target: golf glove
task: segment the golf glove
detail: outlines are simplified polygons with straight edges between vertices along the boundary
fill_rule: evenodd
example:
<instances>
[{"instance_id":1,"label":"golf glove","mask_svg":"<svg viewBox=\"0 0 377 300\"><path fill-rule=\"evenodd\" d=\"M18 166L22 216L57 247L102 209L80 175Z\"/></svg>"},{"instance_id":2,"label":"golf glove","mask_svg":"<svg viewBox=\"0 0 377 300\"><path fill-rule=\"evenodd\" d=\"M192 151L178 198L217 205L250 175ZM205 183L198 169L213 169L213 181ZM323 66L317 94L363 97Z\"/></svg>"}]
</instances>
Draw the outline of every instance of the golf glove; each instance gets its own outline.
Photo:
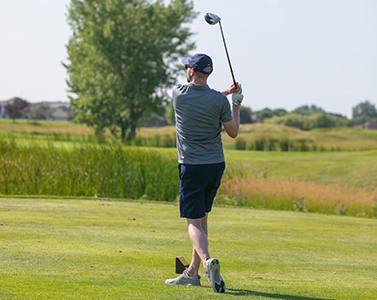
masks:
<instances>
[{"instance_id":1,"label":"golf glove","mask_svg":"<svg viewBox=\"0 0 377 300\"><path fill-rule=\"evenodd\" d=\"M239 85L241 90L238 93L232 94L232 103L237 106L238 106L242 103L244 96L245 95L241 94L242 87L240 83Z\"/></svg>"}]
</instances>

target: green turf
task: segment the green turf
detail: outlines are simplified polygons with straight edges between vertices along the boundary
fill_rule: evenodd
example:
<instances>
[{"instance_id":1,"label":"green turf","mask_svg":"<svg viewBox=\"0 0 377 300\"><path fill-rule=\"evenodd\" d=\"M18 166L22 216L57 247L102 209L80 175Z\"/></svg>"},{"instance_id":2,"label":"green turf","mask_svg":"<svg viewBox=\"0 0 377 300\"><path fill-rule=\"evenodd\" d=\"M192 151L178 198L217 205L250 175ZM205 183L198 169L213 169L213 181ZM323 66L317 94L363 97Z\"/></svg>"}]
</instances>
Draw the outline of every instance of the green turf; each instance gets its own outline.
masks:
<instances>
[{"instance_id":1,"label":"green turf","mask_svg":"<svg viewBox=\"0 0 377 300\"><path fill-rule=\"evenodd\" d=\"M192 252L184 219L179 218L176 204L79 200L8 199L2 198L0 204L0 299L295 299L313 300L326 299L377 299L376 257L377 241L377 220L298 213L215 207L209 218L210 250L212 255L220 259L222 273L227 285L227 294L218 295L212 291L205 277L200 287L165 286L165 279L174 277L174 256L183 255L188 261Z\"/></svg>"}]
</instances>

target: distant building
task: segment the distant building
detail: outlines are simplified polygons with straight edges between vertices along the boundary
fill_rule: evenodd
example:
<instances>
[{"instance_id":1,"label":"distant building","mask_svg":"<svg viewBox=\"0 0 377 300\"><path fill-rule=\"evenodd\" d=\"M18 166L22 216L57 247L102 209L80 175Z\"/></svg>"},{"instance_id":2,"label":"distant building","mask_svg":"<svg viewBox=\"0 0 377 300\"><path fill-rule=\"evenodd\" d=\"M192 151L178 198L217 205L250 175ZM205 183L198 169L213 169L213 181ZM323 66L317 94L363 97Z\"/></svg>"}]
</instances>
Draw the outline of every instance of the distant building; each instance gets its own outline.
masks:
<instances>
[{"instance_id":1,"label":"distant building","mask_svg":"<svg viewBox=\"0 0 377 300\"><path fill-rule=\"evenodd\" d=\"M49 112L47 116L46 117L47 120L62 121L67 121L71 119L70 116L70 111L71 111L69 102L57 101L43 101L42 103L48 107L49 107Z\"/></svg>"},{"instance_id":2,"label":"distant building","mask_svg":"<svg viewBox=\"0 0 377 300\"><path fill-rule=\"evenodd\" d=\"M377 123L373 122L367 122L363 124L355 127L356 128L370 130L377 130Z\"/></svg>"},{"instance_id":3,"label":"distant building","mask_svg":"<svg viewBox=\"0 0 377 300\"><path fill-rule=\"evenodd\" d=\"M157 116L152 119L146 124L142 127L163 127L168 125L168 123L165 117L163 116Z\"/></svg>"},{"instance_id":4,"label":"distant building","mask_svg":"<svg viewBox=\"0 0 377 300\"><path fill-rule=\"evenodd\" d=\"M65 108L69 110L70 108L70 104L69 102L57 101L40 101L49 107L52 111L59 108Z\"/></svg>"},{"instance_id":5,"label":"distant building","mask_svg":"<svg viewBox=\"0 0 377 300\"><path fill-rule=\"evenodd\" d=\"M46 112L45 118L46 120L63 121L67 121L71 119L70 114L71 111L69 102L57 101L40 101L48 108ZM9 104L14 104L14 102L25 102L32 107L38 103L30 103L20 98L16 97L9 100L4 101L0 101L0 118L4 118L9 119L9 116L5 114L5 106Z\"/></svg>"},{"instance_id":6,"label":"distant building","mask_svg":"<svg viewBox=\"0 0 377 300\"><path fill-rule=\"evenodd\" d=\"M49 119L51 120L58 121L68 121L70 118L69 110L65 109L61 107L60 107L56 109L49 115Z\"/></svg>"}]
</instances>

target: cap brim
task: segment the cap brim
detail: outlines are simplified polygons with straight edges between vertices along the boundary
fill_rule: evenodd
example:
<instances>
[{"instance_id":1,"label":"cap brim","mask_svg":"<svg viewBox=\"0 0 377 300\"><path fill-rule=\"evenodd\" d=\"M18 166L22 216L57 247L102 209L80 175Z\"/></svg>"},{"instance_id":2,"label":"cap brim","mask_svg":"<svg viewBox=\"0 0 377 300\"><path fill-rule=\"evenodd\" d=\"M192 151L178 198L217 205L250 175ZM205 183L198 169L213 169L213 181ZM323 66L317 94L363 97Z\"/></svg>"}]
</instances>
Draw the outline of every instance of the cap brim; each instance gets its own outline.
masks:
<instances>
[{"instance_id":1,"label":"cap brim","mask_svg":"<svg viewBox=\"0 0 377 300\"><path fill-rule=\"evenodd\" d=\"M189 63L189 59L191 58L187 57L182 59L182 63L185 65L191 65Z\"/></svg>"}]
</instances>

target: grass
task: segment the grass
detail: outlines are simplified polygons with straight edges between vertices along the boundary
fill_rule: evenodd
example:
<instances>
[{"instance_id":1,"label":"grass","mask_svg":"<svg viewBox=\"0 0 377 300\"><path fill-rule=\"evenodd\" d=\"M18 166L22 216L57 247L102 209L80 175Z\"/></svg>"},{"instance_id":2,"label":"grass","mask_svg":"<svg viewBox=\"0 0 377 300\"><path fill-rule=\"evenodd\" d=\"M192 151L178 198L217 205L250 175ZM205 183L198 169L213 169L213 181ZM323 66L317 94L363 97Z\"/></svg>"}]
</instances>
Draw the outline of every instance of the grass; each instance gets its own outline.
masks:
<instances>
[{"instance_id":1,"label":"grass","mask_svg":"<svg viewBox=\"0 0 377 300\"><path fill-rule=\"evenodd\" d=\"M16 137L9 140L0 138L0 167L3 171L0 175L0 195L40 195L78 197L82 196L138 199L143 198L165 201L173 201L178 194L179 180L177 172L177 154L174 148L129 147L116 143L79 143L66 147L47 141L43 144L35 142L19 143ZM377 151L339 152L272 152L225 150L227 167L217 202L224 205L234 205L268 209L304 211L373 218L377 217L377 174L371 165L377 164Z\"/></svg>"},{"instance_id":2,"label":"grass","mask_svg":"<svg viewBox=\"0 0 377 300\"><path fill-rule=\"evenodd\" d=\"M299 213L215 207L209 218L210 248L212 255L220 259L223 276L227 284L227 294L215 294L209 286L207 279L203 278L201 287L165 286L165 279L174 277L174 266L175 256L182 255L189 260L191 253L191 245L184 220L178 217L178 207L171 203L134 202L78 200L20 199L2 198L0 202L0 299L227 299L289 299L293 300L348 299L376 299L377 286L375 250L377 246L377 220Z\"/></svg>"},{"instance_id":3,"label":"grass","mask_svg":"<svg viewBox=\"0 0 377 300\"><path fill-rule=\"evenodd\" d=\"M108 138L98 141L93 131L84 126L66 122L53 122L41 121L34 123L19 120L15 123L0 119L0 166L3 171L0 175L0 195L21 195L82 196L138 199L142 197L155 200L172 201L177 197L178 185L176 148L153 148L152 146L174 145L174 127L139 129L136 143L145 147L126 147ZM223 183L219 193L218 203L225 205L237 205L262 208L316 212L329 214L348 215L373 218L377 216L377 174L372 166L377 164L377 150L359 151L303 151L299 152L263 151L243 151L231 149L228 138L224 137L227 167ZM262 124L241 125L241 139L253 139L261 135L272 138L285 138L293 140L323 142L331 140L341 147L362 141L367 145L376 134L372 131L358 130L350 128L320 130L308 132L280 125Z\"/></svg>"},{"instance_id":4,"label":"grass","mask_svg":"<svg viewBox=\"0 0 377 300\"><path fill-rule=\"evenodd\" d=\"M225 151L228 168L219 192L218 203L226 205L237 205L262 208L316 212L341 215L350 215L364 217L377 217L377 175L372 165L377 165L377 151L347 152L253 152L251 156L248 152L232 150Z\"/></svg>"},{"instance_id":5,"label":"grass","mask_svg":"<svg viewBox=\"0 0 377 300\"><path fill-rule=\"evenodd\" d=\"M251 149L256 150L256 141L262 141L261 149L272 151L280 150L284 146L290 151L354 151L377 150L377 130L366 130L351 128L334 128L318 129L310 131L304 131L294 128L282 125L257 123L258 124L241 124L239 136L236 140L230 138L225 134L222 135L225 149L233 149L246 150ZM23 120L18 120L14 123L10 120L1 119L0 122L0 136L6 137L10 134L17 137L18 142L27 143L30 141L37 141L43 143L46 136L50 141L60 145L69 145L73 143L92 143L97 141L97 137L95 137L94 130L84 125L75 124L70 122L60 122L44 121L30 122ZM137 138L133 143L139 146L171 147L175 147L175 126L167 126L158 128L141 128L137 130ZM104 138L110 138L110 133L106 131Z\"/></svg>"},{"instance_id":6,"label":"grass","mask_svg":"<svg viewBox=\"0 0 377 300\"><path fill-rule=\"evenodd\" d=\"M325 184L337 184L367 189L372 192L377 185L377 174L371 166L377 164L377 150L348 152L307 152L241 151L234 151L235 140L223 136L227 164L238 164L248 171L268 166L268 177L289 178L293 177L305 181L312 181ZM25 145L36 144L47 147L51 145L68 149L73 149L84 145L88 142L92 143L96 142L93 130L88 128L84 125L79 125L67 122L38 121L37 126L22 120L17 120L15 124L10 120L0 120L0 139L12 139L15 143ZM286 136L293 139L310 140L318 142L335 143L334 148L348 148L354 150L375 143L377 148L377 131L346 128L323 129L308 132L280 125L266 124L246 124L241 126L240 138L253 139L260 134L273 135L278 138ZM171 137L175 131L173 126L159 128L142 128L137 131L137 135L142 139L156 140L162 140L166 137ZM165 150L161 152L176 154L176 150Z\"/></svg>"},{"instance_id":7,"label":"grass","mask_svg":"<svg viewBox=\"0 0 377 300\"><path fill-rule=\"evenodd\" d=\"M243 140L246 144L246 148L250 148L251 144L259 139L264 138L266 143L265 147L267 150L269 141L275 141L275 147L279 148L279 141L288 141L296 145L295 151L299 151L302 147L303 143L305 146L306 150L310 150L319 151L360 151L377 149L377 130L367 130L345 127L347 128L333 128L317 129L310 131L305 131L295 128L289 127L282 125L256 123L258 124L242 124L240 127L240 132L237 139L233 140L223 134L224 146L229 149L235 148L236 141Z\"/></svg>"},{"instance_id":8,"label":"grass","mask_svg":"<svg viewBox=\"0 0 377 300\"><path fill-rule=\"evenodd\" d=\"M364 188L370 191L374 191L377 185L377 173L372 166L377 165L377 150L350 152L271 152L226 150L225 153L227 165L232 165L234 169L241 168L250 172L258 169L267 167L268 177L287 179L291 178L295 178L301 181L311 181L322 184L332 184L351 187Z\"/></svg>"},{"instance_id":9,"label":"grass","mask_svg":"<svg viewBox=\"0 0 377 300\"><path fill-rule=\"evenodd\" d=\"M293 178L289 179L267 178L240 178L228 176L225 177L219 190L216 202L223 205L240 206L268 209L297 211L302 212L314 212L328 214L344 215L377 218L377 188L372 194L365 189L344 187L329 184L325 185L312 182L303 182Z\"/></svg>"},{"instance_id":10,"label":"grass","mask_svg":"<svg viewBox=\"0 0 377 300\"><path fill-rule=\"evenodd\" d=\"M58 148L51 145L47 147L34 144L20 146L15 143L0 140L0 168L4 171L0 172L0 194L11 195L42 195L132 198L150 197L155 200L175 200L179 184L176 173L176 160L174 156L162 155L156 151L148 148L126 148L119 144L99 146L86 145L72 149Z\"/></svg>"},{"instance_id":11,"label":"grass","mask_svg":"<svg viewBox=\"0 0 377 300\"><path fill-rule=\"evenodd\" d=\"M72 136L85 136L94 135L94 130L84 125L77 124L70 122L42 121L44 120L32 121L32 122L24 120L17 120L14 122L8 119L0 119L0 133L4 134L9 133L23 133L39 135L52 134L52 133L66 135L68 134Z\"/></svg>"}]
</instances>

